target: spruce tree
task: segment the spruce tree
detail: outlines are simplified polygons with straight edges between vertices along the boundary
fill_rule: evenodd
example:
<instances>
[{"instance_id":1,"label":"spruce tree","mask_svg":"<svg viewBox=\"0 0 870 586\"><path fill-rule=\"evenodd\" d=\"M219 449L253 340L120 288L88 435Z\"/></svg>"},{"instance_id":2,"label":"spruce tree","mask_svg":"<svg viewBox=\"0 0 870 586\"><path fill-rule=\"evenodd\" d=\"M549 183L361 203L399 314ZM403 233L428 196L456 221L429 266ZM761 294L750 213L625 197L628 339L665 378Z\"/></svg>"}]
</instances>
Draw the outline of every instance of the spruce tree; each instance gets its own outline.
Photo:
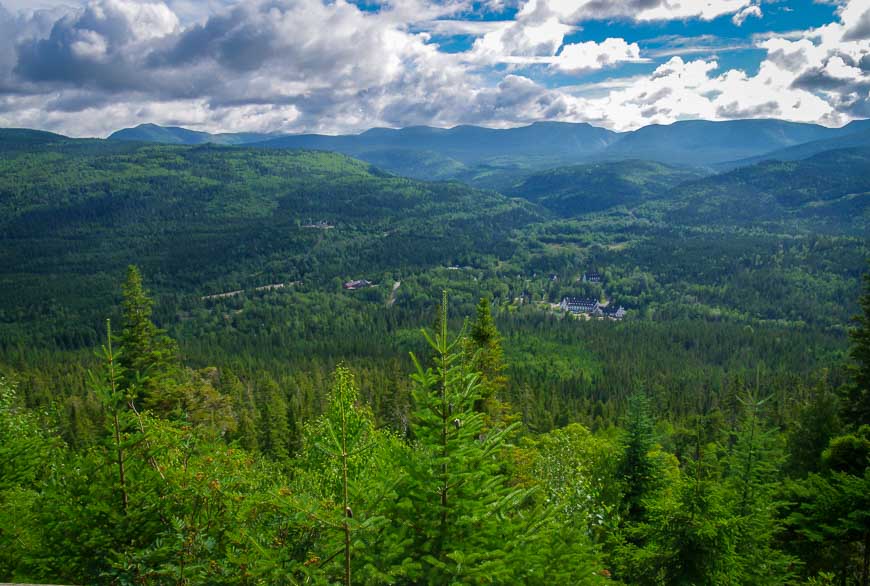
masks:
<instances>
[{"instance_id":1,"label":"spruce tree","mask_svg":"<svg viewBox=\"0 0 870 586\"><path fill-rule=\"evenodd\" d=\"M514 426L484 435L483 414L473 408L481 396L480 374L469 370L463 358L463 336L450 337L447 328L447 292L442 297L439 330L432 336L424 330L423 335L434 352L434 367L424 368L415 355L411 355L417 371L412 375L415 409L410 427L416 444L412 458L407 464L409 476L399 492L403 495L397 514L407 522L409 543L408 557L419 559L423 563L418 574L409 577L415 582L433 584L480 582L509 582L518 578L513 574L510 556L522 540L520 525L510 514L518 511L528 491L510 487L500 469L499 457L506 435Z\"/></svg>"},{"instance_id":2,"label":"spruce tree","mask_svg":"<svg viewBox=\"0 0 870 586\"><path fill-rule=\"evenodd\" d=\"M626 420L626 433L622 463L619 471L625 485L624 502L626 522L638 522L642 520L645 513L644 499L653 491L658 482L656 461L649 455L655 444L654 437L654 420L652 416L648 397L643 393L636 393L629 398Z\"/></svg>"},{"instance_id":3,"label":"spruce tree","mask_svg":"<svg viewBox=\"0 0 870 586\"><path fill-rule=\"evenodd\" d=\"M336 368L326 411L322 416L305 426L300 450L296 484L298 491L294 504L299 512L297 518L301 525L309 525L319 531L303 570L313 579L326 577L330 582L338 581L348 586L353 583L390 582L404 571L392 564L403 561L389 534L389 521L383 514L387 502L395 499L394 488L398 477L397 454L404 449L399 439L387 432L375 428L373 415L370 409L360 403L358 389L351 371L342 364Z\"/></svg>"},{"instance_id":4,"label":"spruce tree","mask_svg":"<svg viewBox=\"0 0 870 586\"><path fill-rule=\"evenodd\" d=\"M480 373L480 391L481 397L475 404L476 410L486 412L490 419L504 419L510 407L499 400L507 387L507 378L504 374L505 367L500 335L493 320L491 306L488 298L483 297L477 305L476 316L469 329L465 351L470 364L470 370Z\"/></svg>"},{"instance_id":5,"label":"spruce tree","mask_svg":"<svg viewBox=\"0 0 870 586\"><path fill-rule=\"evenodd\" d=\"M852 425L857 426L870 422L870 271L864 277L864 292L859 301L862 312L855 319L856 327L850 331L851 344L850 355L854 363L851 365L852 383L846 387L843 405L844 420Z\"/></svg>"},{"instance_id":6,"label":"spruce tree","mask_svg":"<svg viewBox=\"0 0 870 586\"><path fill-rule=\"evenodd\" d=\"M782 584L792 577L797 560L785 554L777 548L776 542L782 527L777 517L781 504L777 499L785 458L783 437L766 423L762 409L770 398L759 399L752 393L740 399L744 411L733 439L733 449L728 462L728 474L723 480L724 490L730 490L730 500L736 533L735 562L739 567L741 582L756 584Z\"/></svg>"},{"instance_id":7,"label":"spruce tree","mask_svg":"<svg viewBox=\"0 0 870 586\"><path fill-rule=\"evenodd\" d=\"M136 265L129 265L123 286L122 317L123 328L120 338L119 365L124 373L118 386L131 394L133 401L160 414L167 415L178 409L181 398L176 379L178 371L177 345L152 322L152 301L143 287L141 275Z\"/></svg>"},{"instance_id":8,"label":"spruce tree","mask_svg":"<svg viewBox=\"0 0 870 586\"><path fill-rule=\"evenodd\" d=\"M118 478L118 488L123 512L126 514L129 504L126 474L125 433L124 415L128 399L119 384L124 374L123 368L118 365L120 357L113 351L111 328L111 322L107 319L107 343L102 348L105 372L103 377L92 377L93 388L110 419L111 434Z\"/></svg>"},{"instance_id":9,"label":"spruce tree","mask_svg":"<svg viewBox=\"0 0 870 586\"><path fill-rule=\"evenodd\" d=\"M259 446L262 452L270 456L276 461L286 463L290 455L291 429L288 413L288 405L285 397L281 390L273 379L267 377L262 390L264 399L260 409L261 416Z\"/></svg>"}]
</instances>

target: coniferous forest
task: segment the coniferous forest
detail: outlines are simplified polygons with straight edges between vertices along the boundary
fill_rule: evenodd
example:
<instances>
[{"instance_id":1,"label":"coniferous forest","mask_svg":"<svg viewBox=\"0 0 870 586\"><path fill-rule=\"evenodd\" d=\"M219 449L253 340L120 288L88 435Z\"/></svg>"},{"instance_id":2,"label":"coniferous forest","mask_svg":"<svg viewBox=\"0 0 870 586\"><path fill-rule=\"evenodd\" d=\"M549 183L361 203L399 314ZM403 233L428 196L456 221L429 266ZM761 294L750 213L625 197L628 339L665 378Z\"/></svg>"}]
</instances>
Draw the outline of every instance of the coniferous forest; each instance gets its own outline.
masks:
<instances>
[{"instance_id":1,"label":"coniferous forest","mask_svg":"<svg viewBox=\"0 0 870 586\"><path fill-rule=\"evenodd\" d=\"M318 151L79 140L25 131L1 132L0 191L0 581L88 584L406 584L868 585L870 578L870 291L865 237L870 154L857 148L790 163L761 163L718 174L637 161L529 172L489 170L493 188L404 178L343 155ZM622 318L572 316L557 307L563 298L577 296L627 310Z\"/></svg>"},{"instance_id":2,"label":"coniferous forest","mask_svg":"<svg viewBox=\"0 0 870 586\"><path fill-rule=\"evenodd\" d=\"M565 422L537 432L526 409L541 408L509 393L511 372L490 302L484 297L461 327L454 327L445 291L429 326L421 329L403 384L363 390L360 381L371 377L384 384L390 376L338 362L330 374L314 380L291 374L280 377L240 366L192 367L183 360L179 344L153 323L153 305L136 266L129 266L122 288L121 316L114 330L109 319L99 352L81 372L56 363L54 373L12 372L0 380L1 568L4 579L118 583L216 584L385 583L867 584L870 517L870 426L870 278L861 301L863 313L852 333L847 369L838 385L830 375L778 390L760 365L753 376L728 382L721 390L699 389L698 404L662 418L662 390L639 383L622 399L595 403L591 423ZM36 379L79 381L78 390L39 405ZM544 364L537 380L527 374L525 384L546 384Z\"/></svg>"}]
</instances>

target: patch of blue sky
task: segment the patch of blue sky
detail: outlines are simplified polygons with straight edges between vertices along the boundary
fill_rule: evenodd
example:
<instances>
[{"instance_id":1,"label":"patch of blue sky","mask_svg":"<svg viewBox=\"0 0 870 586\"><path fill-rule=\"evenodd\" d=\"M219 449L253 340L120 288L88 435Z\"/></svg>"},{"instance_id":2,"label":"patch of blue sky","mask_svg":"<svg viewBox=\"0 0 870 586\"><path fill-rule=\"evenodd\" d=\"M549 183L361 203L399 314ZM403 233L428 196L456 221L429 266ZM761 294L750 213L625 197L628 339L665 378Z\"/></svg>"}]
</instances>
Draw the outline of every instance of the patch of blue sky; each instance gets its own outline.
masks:
<instances>
[{"instance_id":1,"label":"patch of blue sky","mask_svg":"<svg viewBox=\"0 0 870 586\"><path fill-rule=\"evenodd\" d=\"M444 35L432 34L430 42L438 45L440 51L447 53L461 53L467 51L472 47L474 42L478 37L474 35Z\"/></svg>"},{"instance_id":2,"label":"patch of blue sky","mask_svg":"<svg viewBox=\"0 0 870 586\"><path fill-rule=\"evenodd\" d=\"M749 18L743 25L747 33L770 32L784 32L796 30L802 30L822 26L836 20L836 14L837 6L832 3L826 3L813 0L790 0L778 2L764 3L761 7L764 14L762 19Z\"/></svg>"},{"instance_id":3,"label":"patch of blue sky","mask_svg":"<svg viewBox=\"0 0 870 586\"><path fill-rule=\"evenodd\" d=\"M462 16L463 19L468 20L496 21L501 20L514 20L519 10L516 6L505 6L500 10L496 11L489 9L490 3L486 2L473 2L470 11Z\"/></svg>"},{"instance_id":4,"label":"patch of blue sky","mask_svg":"<svg viewBox=\"0 0 870 586\"><path fill-rule=\"evenodd\" d=\"M763 49L753 48L728 51L715 54L715 59L718 64L718 69L712 73L717 74L733 69L739 69L744 71L747 75L752 76L757 74L763 59L767 52Z\"/></svg>"},{"instance_id":5,"label":"patch of blue sky","mask_svg":"<svg viewBox=\"0 0 870 586\"><path fill-rule=\"evenodd\" d=\"M348 3L357 6L361 11L368 12L378 12L382 8L384 3L376 0L348 0Z\"/></svg>"},{"instance_id":6,"label":"patch of blue sky","mask_svg":"<svg viewBox=\"0 0 870 586\"><path fill-rule=\"evenodd\" d=\"M639 42L644 55L656 62L678 54L685 59L715 56L719 62L750 72L757 69L759 63L752 60L764 54L752 47L758 35L803 30L824 25L835 20L836 6L811 0L791 0L762 3L763 18L750 16L739 26L735 25L730 14L707 21L696 18L666 21L635 22L628 19L588 20L579 23L576 29L565 37L564 44L588 41L601 42L610 37L622 38L629 42ZM432 42L437 43L443 52L460 53L470 49L478 36L464 33L444 34L439 32L432 35ZM509 8L498 12L486 11L483 3L475 3L471 11L457 16L457 20L472 22L508 21L515 17L517 8ZM356 0L357 5L370 7L380 5L370 0Z\"/></svg>"},{"instance_id":7,"label":"patch of blue sky","mask_svg":"<svg viewBox=\"0 0 870 586\"><path fill-rule=\"evenodd\" d=\"M472 2L467 10L452 15L454 18L471 21L482 21L513 20L516 16L519 10L516 6L505 6L501 9L496 11L491 9L491 3L487 2ZM389 9L391 4L388 0L347 0L348 3L356 6L361 10L365 12L377 12L385 9ZM444 4L449 5L445 1Z\"/></svg>"},{"instance_id":8,"label":"patch of blue sky","mask_svg":"<svg viewBox=\"0 0 870 586\"><path fill-rule=\"evenodd\" d=\"M612 81L621 78L631 78L636 76L647 75L657 67L659 63L625 63L616 67L576 73L565 73L547 68L530 68L524 75L547 87L553 88L557 87L562 88L579 85L586 86L591 86Z\"/></svg>"},{"instance_id":9,"label":"patch of blue sky","mask_svg":"<svg viewBox=\"0 0 870 586\"><path fill-rule=\"evenodd\" d=\"M707 21L697 18L681 20L638 22L626 20L588 20L581 23L577 30L567 36L565 42L595 41L600 42L609 37L620 37L629 42L638 42L647 39L669 36L687 38L705 36L751 39L755 34L799 30L821 26L835 20L836 7L829 4L819 4L809 0L795 0L762 5L763 16L759 18L753 16L747 17L741 26L735 25L730 14Z\"/></svg>"}]
</instances>

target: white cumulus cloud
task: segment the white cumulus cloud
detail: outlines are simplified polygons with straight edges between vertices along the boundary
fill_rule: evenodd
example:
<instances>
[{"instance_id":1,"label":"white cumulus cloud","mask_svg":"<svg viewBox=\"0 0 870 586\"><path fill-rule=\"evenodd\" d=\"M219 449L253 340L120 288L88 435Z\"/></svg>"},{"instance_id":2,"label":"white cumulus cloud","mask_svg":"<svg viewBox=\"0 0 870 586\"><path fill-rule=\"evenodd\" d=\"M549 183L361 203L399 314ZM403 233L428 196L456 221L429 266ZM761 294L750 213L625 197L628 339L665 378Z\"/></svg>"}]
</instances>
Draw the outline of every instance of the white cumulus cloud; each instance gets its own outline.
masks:
<instances>
[{"instance_id":1,"label":"white cumulus cloud","mask_svg":"<svg viewBox=\"0 0 870 586\"><path fill-rule=\"evenodd\" d=\"M851 0L840 5L833 22L809 30L765 34L746 41L764 53L756 69L723 68L715 57L718 40L698 37L660 43L655 52L629 38L584 38L584 20L590 17L636 20L707 19L730 15L736 22L761 15L757 0L522 0L500 4L519 8L513 20L489 21L464 19L482 5L464 0L389 0L377 10L364 10L347 0L90 0L71 8L13 14L0 7L0 121L1 125L45 128L75 135L104 135L120 127L146 122L182 125L210 131L285 131L350 132L378 126L481 124L502 127L542 120L586 121L620 130L690 118L774 117L835 125L870 114L870 19L866 0ZM438 35L469 35L472 43L463 51L439 47ZM619 77L621 64L654 62L646 72L634 66L631 77ZM606 70L616 77L595 83Z\"/></svg>"}]
</instances>

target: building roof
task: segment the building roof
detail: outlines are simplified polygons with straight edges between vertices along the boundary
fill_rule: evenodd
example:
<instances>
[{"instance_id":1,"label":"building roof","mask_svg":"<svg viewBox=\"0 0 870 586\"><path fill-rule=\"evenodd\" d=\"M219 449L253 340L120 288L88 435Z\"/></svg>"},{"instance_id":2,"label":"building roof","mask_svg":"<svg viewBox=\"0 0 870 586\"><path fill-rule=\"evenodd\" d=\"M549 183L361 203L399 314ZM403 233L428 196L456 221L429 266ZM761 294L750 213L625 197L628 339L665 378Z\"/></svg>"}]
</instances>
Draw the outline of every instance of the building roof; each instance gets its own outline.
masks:
<instances>
[{"instance_id":1,"label":"building roof","mask_svg":"<svg viewBox=\"0 0 870 586\"><path fill-rule=\"evenodd\" d=\"M596 307L600 305L599 301L593 298L571 297L564 297L562 303L563 303L569 306L581 306Z\"/></svg>"}]
</instances>

